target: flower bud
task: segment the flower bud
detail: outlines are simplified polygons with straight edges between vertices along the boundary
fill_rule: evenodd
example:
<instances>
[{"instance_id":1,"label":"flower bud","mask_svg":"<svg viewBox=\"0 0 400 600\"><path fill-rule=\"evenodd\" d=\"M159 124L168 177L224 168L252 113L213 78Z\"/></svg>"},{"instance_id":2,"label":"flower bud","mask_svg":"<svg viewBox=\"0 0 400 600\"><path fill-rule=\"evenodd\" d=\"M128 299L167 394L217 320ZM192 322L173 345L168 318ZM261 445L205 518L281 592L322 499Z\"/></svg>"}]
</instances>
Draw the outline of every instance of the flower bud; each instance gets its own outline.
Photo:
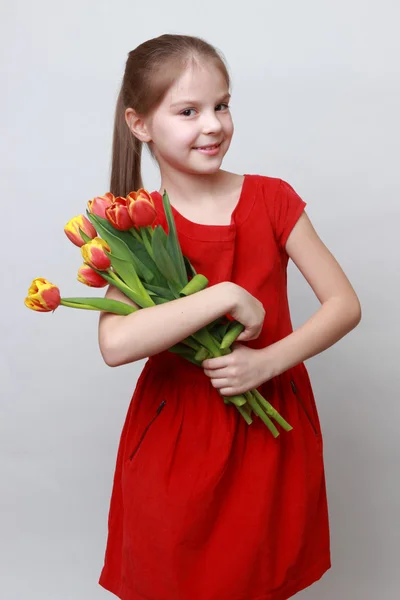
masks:
<instances>
[{"instance_id":1,"label":"flower bud","mask_svg":"<svg viewBox=\"0 0 400 600\"><path fill-rule=\"evenodd\" d=\"M114 201L110 206L106 208L105 213L107 220L112 224L115 229L123 231L131 229L134 225L128 211L127 202L126 198L119 196Z\"/></svg>"},{"instance_id":2,"label":"flower bud","mask_svg":"<svg viewBox=\"0 0 400 600\"><path fill-rule=\"evenodd\" d=\"M114 202L115 198L111 192L107 192L104 196L100 197L96 197L91 200L89 200L87 204L89 212L98 216L102 218L106 218L105 210Z\"/></svg>"},{"instance_id":3,"label":"flower bud","mask_svg":"<svg viewBox=\"0 0 400 600\"><path fill-rule=\"evenodd\" d=\"M84 260L86 264L95 269L102 271L108 270L111 265L110 258L106 255L105 250L110 251L108 244L104 240L99 237L95 237L95 238L86 244L81 247L81 252Z\"/></svg>"},{"instance_id":4,"label":"flower bud","mask_svg":"<svg viewBox=\"0 0 400 600\"><path fill-rule=\"evenodd\" d=\"M90 221L83 215L79 215L74 217L68 222L64 228L64 231L72 243L79 247L83 246L85 242L80 233L79 229L81 229L86 235L92 239L96 237L97 233L94 227Z\"/></svg>"},{"instance_id":5,"label":"flower bud","mask_svg":"<svg viewBox=\"0 0 400 600\"><path fill-rule=\"evenodd\" d=\"M47 312L54 311L60 304L61 300L59 288L43 278L35 278L33 281L28 291L28 296L26 297L24 302L27 307L35 311L42 312Z\"/></svg>"},{"instance_id":6,"label":"flower bud","mask_svg":"<svg viewBox=\"0 0 400 600\"><path fill-rule=\"evenodd\" d=\"M157 214L154 202L150 194L143 188L141 188L137 191L130 192L127 196L128 209L130 217L136 227L147 227L152 225L157 216Z\"/></svg>"},{"instance_id":7,"label":"flower bud","mask_svg":"<svg viewBox=\"0 0 400 600\"><path fill-rule=\"evenodd\" d=\"M79 269L77 279L82 283L86 285L91 287L100 288L106 286L108 283L102 276L95 271L88 265L84 263Z\"/></svg>"}]
</instances>

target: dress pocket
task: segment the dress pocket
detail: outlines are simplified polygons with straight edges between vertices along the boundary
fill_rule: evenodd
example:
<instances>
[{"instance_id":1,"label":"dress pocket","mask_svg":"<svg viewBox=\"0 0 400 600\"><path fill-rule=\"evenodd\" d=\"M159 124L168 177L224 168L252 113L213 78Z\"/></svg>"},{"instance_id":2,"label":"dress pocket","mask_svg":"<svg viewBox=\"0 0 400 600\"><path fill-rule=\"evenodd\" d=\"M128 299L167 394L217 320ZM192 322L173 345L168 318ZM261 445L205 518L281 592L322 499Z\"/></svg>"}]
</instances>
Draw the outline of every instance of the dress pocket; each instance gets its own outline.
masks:
<instances>
[{"instance_id":1,"label":"dress pocket","mask_svg":"<svg viewBox=\"0 0 400 600\"><path fill-rule=\"evenodd\" d=\"M163 400L157 409L156 413L147 425L144 430L139 440L129 457L129 461L132 461L139 449L150 428L154 422L159 416L166 404L166 400Z\"/></svg>"},{"instance_id":2,"label":"dress pocket","mask_svg":"<svg viewBox=\"0 0 400 600\"><path fill-rule=\"evenodd\" d=\"M291 388L293 393L298 401L312 428L315 436L319 438L319 433L316 425L310 413L310 411L306 406L302 398L302 396L299 392L293 378L291 378L290 381Z\"/></svg>"}]
</instances>

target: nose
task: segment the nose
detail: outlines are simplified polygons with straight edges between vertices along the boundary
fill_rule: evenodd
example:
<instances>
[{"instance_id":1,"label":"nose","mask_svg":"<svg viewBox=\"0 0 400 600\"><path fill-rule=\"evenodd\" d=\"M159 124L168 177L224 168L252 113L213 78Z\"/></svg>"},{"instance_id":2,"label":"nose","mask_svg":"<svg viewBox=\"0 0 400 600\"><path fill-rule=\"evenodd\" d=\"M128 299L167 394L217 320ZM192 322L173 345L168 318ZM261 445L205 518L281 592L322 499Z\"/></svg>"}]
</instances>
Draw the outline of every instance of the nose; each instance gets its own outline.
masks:
<instances>
[{"instance_id":1,"label":"nose","mask_svg":"<svg viewBox=\"0 0 400 600\"><path fill-rule=\"evenodd\" d=\"M202 129L204 134L219 133L222 129L222 124L218 116L218 114L213 111L208 111L203 115Z\"/></svg>"}]
</instances>

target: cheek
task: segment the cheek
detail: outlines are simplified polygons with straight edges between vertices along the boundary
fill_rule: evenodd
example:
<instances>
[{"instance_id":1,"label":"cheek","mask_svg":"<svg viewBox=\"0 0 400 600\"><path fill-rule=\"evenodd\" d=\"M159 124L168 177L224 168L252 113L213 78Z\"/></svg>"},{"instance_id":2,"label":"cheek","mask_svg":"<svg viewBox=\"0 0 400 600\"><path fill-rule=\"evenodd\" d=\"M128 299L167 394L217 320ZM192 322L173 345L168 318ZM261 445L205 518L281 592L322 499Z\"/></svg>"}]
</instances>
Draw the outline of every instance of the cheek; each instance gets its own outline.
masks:
<instances>
[{"instance_id":1,"label":"cheek","mask_svg":"<svg viewBox=\"0 0 400 600\"><path fill-rule=\"evenodd\" d=\"M224 122L224 130L226 134L226 137L230 139L232 138L234 131L234 124L232 120L231 116L228 116L226 120L226 122Z\"/></svg>"},{"instance_id":2,"label":"cheek","mask_svg":"<svg viewBox=\"0 0 400 600\"><path fill-rule=\"evenodd\" d=\"M168 127L163 127L162 131L159 132L158 137L160 147L168 154L174 154L181 149L185 149L194 145L196 136L190 127L183 125L185 124L180 125L177 121L172 124L169 124Z\"/></svg>"}]
</instances>

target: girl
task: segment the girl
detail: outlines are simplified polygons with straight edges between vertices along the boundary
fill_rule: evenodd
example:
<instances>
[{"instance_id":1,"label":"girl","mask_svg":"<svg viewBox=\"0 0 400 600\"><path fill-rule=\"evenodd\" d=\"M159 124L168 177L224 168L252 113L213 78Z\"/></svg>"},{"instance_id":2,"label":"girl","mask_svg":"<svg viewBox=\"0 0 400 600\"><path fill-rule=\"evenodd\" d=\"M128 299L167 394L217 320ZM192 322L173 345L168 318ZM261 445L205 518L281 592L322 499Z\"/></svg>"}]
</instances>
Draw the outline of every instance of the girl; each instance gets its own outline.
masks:
<instances>
[{"instance_id":1,"label":"girl","mask_svg":"<svg viewBox=\"0 0 400 600\"><path fill-rule=\"evenodd\" d=\"M219 52L200 38L166 34L143 43L129 54L116 109L110 192L119 197L142 187L141 150L144 143L160 167L161 189L151 193L160 215L164 188L168 192L182 249L197 271L209 277L210 286L197 294L123 316L100 313L99 343L104 362L113 367L149 357L138 380L121 435L110 506L106 554L99 584L123 600L284 600L317 581L330 567L329 528L321 429L312 389L303 361L330 347L358 324L361 314L359 300L341 268L317 235L305 213L305 203L287 182L270 176L231 173L220 168L234 132L229 105L230 78ZM228 313L246 326L229 356L205 360L200 369L167 349L215 319ZM234 408L223 403L221 395L235 395L259 386L261 391L294 428L275 439L259 419L248 425ZM322 306L313 317L293 333L287 300L286 268L290 256L314 291ZM110 285L105 296L130 302L122 293ZM158 221L168 230L163 215Z\"/></svg>"}]
</instances>

